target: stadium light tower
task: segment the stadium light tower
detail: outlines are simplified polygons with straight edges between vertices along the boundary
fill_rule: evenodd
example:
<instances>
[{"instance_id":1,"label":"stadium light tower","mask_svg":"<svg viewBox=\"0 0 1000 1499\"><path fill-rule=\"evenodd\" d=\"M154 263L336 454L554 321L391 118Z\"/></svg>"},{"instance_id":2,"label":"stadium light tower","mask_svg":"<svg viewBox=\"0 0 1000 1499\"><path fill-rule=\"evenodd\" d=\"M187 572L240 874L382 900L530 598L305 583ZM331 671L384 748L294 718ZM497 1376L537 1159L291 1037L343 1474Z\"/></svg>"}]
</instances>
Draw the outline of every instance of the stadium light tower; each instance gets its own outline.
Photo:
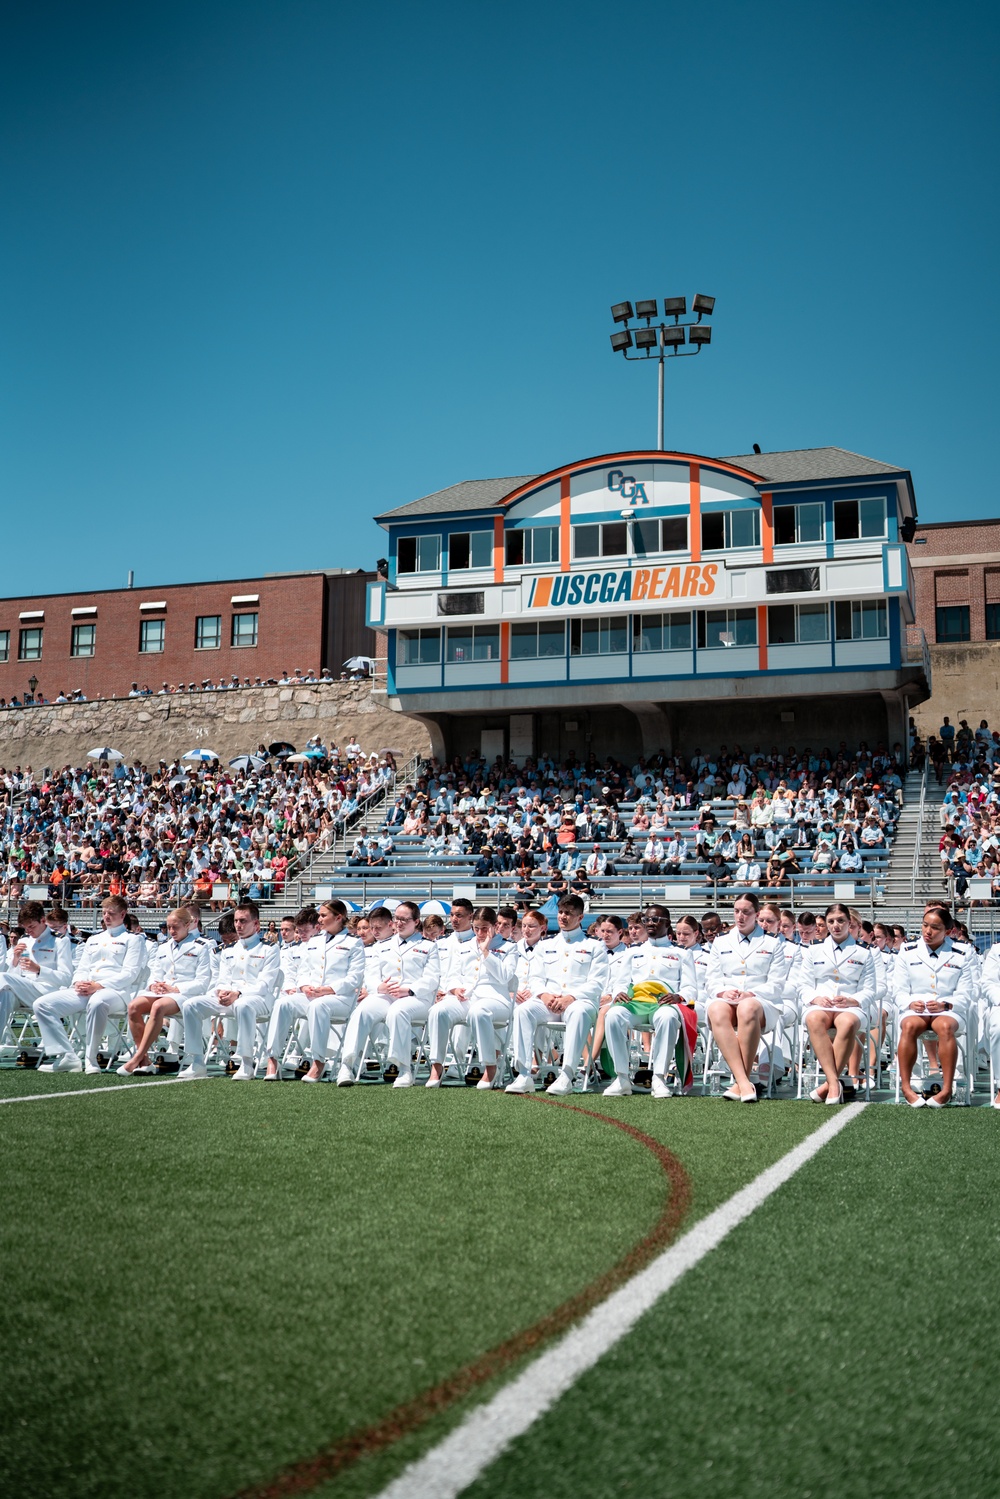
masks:
<instances>
[{"instance_id":1,"label":"stadium light tower","mask_svg":"<svg viewBox=\"0 0 1000 1499\"><path fill-rule=\"evenodd\" d=\"M629 301L614 304L611 309L613 321L622 326L610 335L613 351L622 353L627 360L656 359L658 363L658 450L664 451L664 365L668 357L688 357L700 353L702 347L711 342L712 328L702 320L713 315L716 298L696 293L691 304L692 320L681 322L687 313L686 297L664 298L662 320L656 323L659 313L656 299L635 302L635 310ZM634 320L637 324L646 323L630 330L629 323ZM685 341L691 346L685 350Z\"/></svg>"}]
</instances>

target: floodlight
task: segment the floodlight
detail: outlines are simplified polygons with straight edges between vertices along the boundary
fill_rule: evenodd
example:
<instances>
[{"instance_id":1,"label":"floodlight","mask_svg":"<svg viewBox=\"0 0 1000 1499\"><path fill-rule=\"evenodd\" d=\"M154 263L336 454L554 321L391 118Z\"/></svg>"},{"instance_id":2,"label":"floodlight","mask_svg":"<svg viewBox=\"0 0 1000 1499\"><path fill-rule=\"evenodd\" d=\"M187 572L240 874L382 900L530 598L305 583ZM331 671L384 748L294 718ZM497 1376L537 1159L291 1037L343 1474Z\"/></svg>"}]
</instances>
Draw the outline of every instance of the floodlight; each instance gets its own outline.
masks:
<instances>
[{"instance_id":1,"label":"floodlight","mask_svg":"<svg viewBox=\"0 0 1000 1499\"><path fill-rule=\"evenodd\" d=\"M635 344L637 348L652 348L657 345L659 330L653 327L638 328L635 333Z\"/></svg>"},{"instance_id":2,"label":"floodlight","mask_svg":"<svg viewBox=\"0 0 1000 1499\"><path fill-rule=\"evenodd\" d=\"M692 312L698 315L699 319L703 316L711 316L713 312L716 298L700 294L696 294L692 301Z\"/></svg>"},{"instance_id":3,"label":"floodlight","mask_svg":"<svg viewBox=\"0 0 1000 1499\"><path fill-rule=\"evenodd\" d=\"M689 333L689 342L696 345L707 344L711 342L712 330L711 326L706 324L696 324L690 326Z\"/></svg>"},{"instance_id":4,"label":"floodlight","mask_svg":"<svg viewBox=\"0 0 1000 1499\"><path fill-rule=\"evenodd\" d=\"M658 306L656 299L652 300L637 301L635 308L635 313L636 317L654 318L657 316Z\"/></svg>"},{"instance_id":5,"label":"floodlight","mask_svg":"<svg viewBox=\"0 0 1000 1499\"><path fill-rule=\"evenodd\" d=\"M685 334L686 330L684 325L666 326L662 331L663 343L667 347L684 345L685 341Z\"/></svg>"},{"instance_id":6,"label":"floodlight","mask_svg":"<svg viewBox=\"0 0 1000 1499\"><path fill-rule=\"evenodd\" d=\"M631 333L627 330L621 330L610 335L613 351L617 352L620 351L624 353L628 348L632 347L632 338Z\"/></svg>"},{"instance_id":7,"label":"floodlight","mask_svg":"<svg viewBox=\"0 0 1000 1499\"><path fill-rule=\"evenodd\" d=\"M686 298L682 296L680 297L664 298L664 315L678 317L686 315Z\"/></svg>"},{"instance_id":8,"label":"floodlight","mask_svg":"<svg viewBox=\"0 0 1000 1499\"><path fill-rule=\"evenodd\" d=\"M614 304L611 309L612 317L615 322L626 322L633 316L633 312L631 303L626 301L618 304Z\"/></svg>"}]
</instances>

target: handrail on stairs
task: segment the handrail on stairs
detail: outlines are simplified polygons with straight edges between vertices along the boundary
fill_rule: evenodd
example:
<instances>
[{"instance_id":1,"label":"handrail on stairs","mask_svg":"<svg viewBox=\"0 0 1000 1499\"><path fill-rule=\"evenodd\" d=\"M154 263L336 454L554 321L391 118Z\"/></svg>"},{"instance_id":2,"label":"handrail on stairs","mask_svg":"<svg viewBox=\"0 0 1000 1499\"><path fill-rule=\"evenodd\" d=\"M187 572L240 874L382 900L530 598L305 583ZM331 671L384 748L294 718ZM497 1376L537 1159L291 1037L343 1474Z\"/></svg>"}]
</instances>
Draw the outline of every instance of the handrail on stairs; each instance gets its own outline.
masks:
<instances>
[{"instance_id":1,"label":"handrail on stairs","mask_svg":"<svg viewBox=\"0 0 1000 1499\"><path fill-rule=\"evenodd\" d=\"M917 887L920 875L920 865L927 782L928 761L925 757L922 773L913 859L911 871L911 885L910 894L911 902L915 904L917 899Z\"/></svg>"}]
</instances>

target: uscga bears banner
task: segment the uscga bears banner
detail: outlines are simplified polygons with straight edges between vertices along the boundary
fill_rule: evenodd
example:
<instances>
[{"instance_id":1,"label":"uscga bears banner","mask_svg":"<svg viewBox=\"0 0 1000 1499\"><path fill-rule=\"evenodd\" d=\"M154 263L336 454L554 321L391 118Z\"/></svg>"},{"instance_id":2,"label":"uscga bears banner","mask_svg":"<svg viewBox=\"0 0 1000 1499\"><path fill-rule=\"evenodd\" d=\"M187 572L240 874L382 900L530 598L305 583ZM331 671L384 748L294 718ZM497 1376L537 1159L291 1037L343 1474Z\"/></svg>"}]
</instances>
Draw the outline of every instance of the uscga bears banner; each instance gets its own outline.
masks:
<instances>
[{"instance_id":1,"label":"uscga bears banner","mask_svg":"<svg viewBox=\"0 0 1000 1499\"><path fill-rule=\"evenodd\" d=\"M611 570L600 572L567 572L526 579L523 585L527 592L525 607L529 609L567 609L609 605L712 597L716 591L719 564L710 563Z\"/></svg>"}]
</instances>

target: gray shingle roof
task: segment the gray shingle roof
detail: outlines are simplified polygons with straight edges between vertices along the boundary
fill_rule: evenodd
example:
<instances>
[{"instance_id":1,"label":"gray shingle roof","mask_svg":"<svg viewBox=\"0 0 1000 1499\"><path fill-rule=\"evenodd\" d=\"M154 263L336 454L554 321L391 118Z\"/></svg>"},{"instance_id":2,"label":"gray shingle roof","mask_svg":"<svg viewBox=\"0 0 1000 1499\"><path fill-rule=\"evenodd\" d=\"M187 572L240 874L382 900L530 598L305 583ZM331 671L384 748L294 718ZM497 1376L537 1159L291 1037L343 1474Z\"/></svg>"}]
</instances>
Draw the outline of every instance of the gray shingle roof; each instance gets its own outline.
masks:
<instances>
[{"instance_id":1,"label":"gray shingle roof","mask_svg":"<svg viewBox=\"0 0 1000 1499\"><path fill-rule=\"evenodd\" d=\"M743 468L773 483L793 483L907 473L904 469L853 453L838 447L822 448L730 456L719 460ZM493 509L508 494L538 475L524 475L512 477L463 481L376 516L377 521L427 517L446 513Z\"/></svg>"}]
</instances>

